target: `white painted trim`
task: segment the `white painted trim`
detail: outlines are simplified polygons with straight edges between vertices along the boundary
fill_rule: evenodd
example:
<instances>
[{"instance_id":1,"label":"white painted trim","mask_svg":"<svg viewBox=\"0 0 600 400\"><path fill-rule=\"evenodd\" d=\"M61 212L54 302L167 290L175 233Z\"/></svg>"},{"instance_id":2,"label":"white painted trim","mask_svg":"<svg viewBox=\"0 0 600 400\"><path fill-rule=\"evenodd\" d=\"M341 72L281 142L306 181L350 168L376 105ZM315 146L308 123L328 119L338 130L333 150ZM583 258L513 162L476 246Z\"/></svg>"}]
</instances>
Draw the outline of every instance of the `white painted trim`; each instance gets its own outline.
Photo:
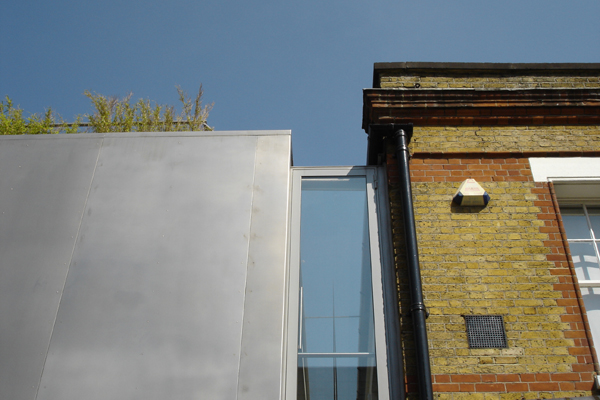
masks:
<instances>
[{"instance_id":1,"label":"white painted trim","mask_svg":"<svg viewBox=\"0 0 600 400\"><path fill-rule=\"evenodd\" d=\"M535 182L559 181L557 180L566 181L566 180L573 181L600 181L600 158L592 157L549 157L547 158L529 158L530 165L533 177Z\"/></svg>"},{"instance_id":2,"label":"white painted trim","mask_svg":"<svg viewBox=\"0 0 600 400\"><path fill-rule=\"evenodd\" d=\"M579 280L579 282L578 282L580 287L600 287L600 280Z\"/></svg>"}]
</instances>

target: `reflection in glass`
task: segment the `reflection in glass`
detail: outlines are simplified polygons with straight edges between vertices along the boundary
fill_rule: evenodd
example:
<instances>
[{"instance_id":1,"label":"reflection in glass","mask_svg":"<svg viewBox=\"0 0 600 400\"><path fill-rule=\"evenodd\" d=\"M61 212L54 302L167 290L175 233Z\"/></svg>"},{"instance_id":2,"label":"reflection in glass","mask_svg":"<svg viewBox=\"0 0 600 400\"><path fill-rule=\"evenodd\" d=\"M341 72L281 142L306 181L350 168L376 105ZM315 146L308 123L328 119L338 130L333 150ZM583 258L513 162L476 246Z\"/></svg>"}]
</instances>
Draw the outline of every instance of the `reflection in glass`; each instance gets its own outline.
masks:
<instances>
[{"instance_id":1,"label":"reflection in glass","mask_svg":"<svg viewBox=\"0 0 600 400\"><path fill-rule=\"evenodd\" d=\"M586 310L589 324L590 326L594 343L600 343L600 288L581 288L581 292Z\"/></svg>"},{"instance_id":2,"label":"reflection in glass","mask_svg":"<svg viewBox=\"0 0 600 400\"><path fill-rule=\"evenodd\" d=\"M298 361L298 399L310 400L377 399L377 391L371 275L366 186L366 178L357 176L336 178L304 178L302 182L300 255L301 259Z\"/></svg>"},{"instance_id":3,"label":"reflection in glass","mask_svg":"<svg viewBox=\"0 0 600 400\"><path fill-rule=\"evenodd\" d=\"M579 280L600 280L600 270L595 250L591 242L571 242L569 245L573 262L575 267L576 273Z\"/></svg>"}]
</instances>

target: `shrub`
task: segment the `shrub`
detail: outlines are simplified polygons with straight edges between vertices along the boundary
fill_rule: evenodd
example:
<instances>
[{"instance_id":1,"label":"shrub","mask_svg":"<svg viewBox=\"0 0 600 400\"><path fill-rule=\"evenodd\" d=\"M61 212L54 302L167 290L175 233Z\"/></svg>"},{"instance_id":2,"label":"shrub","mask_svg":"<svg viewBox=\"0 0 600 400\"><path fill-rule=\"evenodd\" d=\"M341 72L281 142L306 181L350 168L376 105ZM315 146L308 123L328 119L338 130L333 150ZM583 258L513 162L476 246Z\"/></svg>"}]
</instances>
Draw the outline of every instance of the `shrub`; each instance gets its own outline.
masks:
<instances>
[{"instance_id":1,"label":"shrub","mask_svg":"<svg viewBox=\"0 0 600 400\"><path fill-rule=\"evenodd\" d=\"M132 93L121 99L117 97L109 97L96 93L85 91L84 95L90 99L94 110L93 115L75 116L75 122L71 123L66 122L49 108L43 115L33 114L26 119L23 115L23 110L14 106L12 101L7 95L6 102L0 102L1 111L0 116L0 134L9 135L32 134L44 134L94 132L102 133L111 132L125 132L180 131L210 131L214 129L207 125L208 115L213 105L202 105L203 90L201 85L197 95L193 100L179 86L177 89L182 106L181 114L176 114L174 106L160 105L149 100L141 99L134 103L131 101ZM87 119L87 123L81 123L82 119Z\"/></svg>"}]
</instances>

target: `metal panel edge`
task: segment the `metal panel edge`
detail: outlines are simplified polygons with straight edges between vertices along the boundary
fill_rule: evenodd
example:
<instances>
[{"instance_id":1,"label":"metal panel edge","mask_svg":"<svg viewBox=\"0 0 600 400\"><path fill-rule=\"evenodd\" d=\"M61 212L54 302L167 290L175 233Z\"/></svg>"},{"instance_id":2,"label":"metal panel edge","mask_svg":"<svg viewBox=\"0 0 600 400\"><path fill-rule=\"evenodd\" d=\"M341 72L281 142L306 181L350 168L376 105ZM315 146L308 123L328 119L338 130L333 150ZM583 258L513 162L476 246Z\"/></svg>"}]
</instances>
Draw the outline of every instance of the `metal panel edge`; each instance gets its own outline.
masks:
<instances>
[{"instance_id":1,"label":"metal panel edge","mask_svg":"<svg viewBox=\"0 0 600 400\"><path fill-rule=\"evenodd\" d=\"M284 309L286 295L285 284L287 277L287 243L291 147L290 137L260 137L257 142L252 219L248 257L248 265L240 365L237 398L257 400L265 398L276 398L280 396L281 388L281 374L283 366L282 348L285 316Z\"/></svg>"},{"instance_id":2,"label":"metal panel edge","mask_svg":"<svg viewBox=\"0 0 600 400\"><path fill-rule=\"evenodd\" d=\"M57 134L25 135L4 135L0 136L0 140L40 140L73 139L93 139L117 137L129 138L134 137L195 137L228 136L276 136L280 135L285 136L291 136L291 130L246 130L244 131L195 131L173 132L122 132L100 133Z\"/></svg>"}]
</instances>

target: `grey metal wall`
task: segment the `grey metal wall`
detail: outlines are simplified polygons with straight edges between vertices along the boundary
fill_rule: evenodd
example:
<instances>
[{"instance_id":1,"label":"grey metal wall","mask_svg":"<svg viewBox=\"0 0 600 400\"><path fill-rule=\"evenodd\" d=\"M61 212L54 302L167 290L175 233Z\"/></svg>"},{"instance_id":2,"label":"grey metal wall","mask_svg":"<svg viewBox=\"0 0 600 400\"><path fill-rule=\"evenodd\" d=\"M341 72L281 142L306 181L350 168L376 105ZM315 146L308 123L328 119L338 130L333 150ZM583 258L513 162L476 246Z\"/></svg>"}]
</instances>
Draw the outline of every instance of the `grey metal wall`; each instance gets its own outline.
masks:
<instances>
[{"instance_id":1,"label":"grey metal wall","mask_svg":"<svg viewBox=\"0 0 600 400\"><path fill-rule=\"evenodd\" d=\"M254 399L279 398L282 372L283 322L290 159L290 135L289 131L163 134L50 135L0 138L0 398L14 400L171 399Z\"/></svg>"}]
</instances>

